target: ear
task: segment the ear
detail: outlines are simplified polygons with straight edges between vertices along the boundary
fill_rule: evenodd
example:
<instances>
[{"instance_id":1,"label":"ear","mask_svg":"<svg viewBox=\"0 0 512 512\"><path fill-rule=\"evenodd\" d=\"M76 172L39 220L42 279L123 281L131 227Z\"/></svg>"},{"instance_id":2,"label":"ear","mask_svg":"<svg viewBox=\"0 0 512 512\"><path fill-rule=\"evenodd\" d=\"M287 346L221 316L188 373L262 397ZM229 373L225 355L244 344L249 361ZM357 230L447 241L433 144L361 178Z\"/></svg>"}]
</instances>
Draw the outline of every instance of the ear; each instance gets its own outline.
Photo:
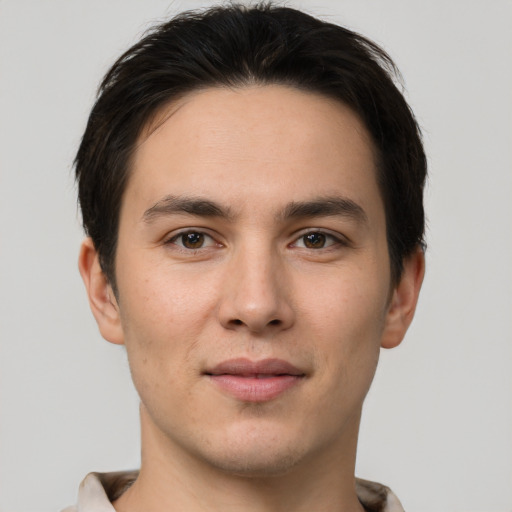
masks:
<instances>
[{"instance_id":1,"label":"ear","mask_svg":"<svg viewBox=\"0 0 512 512\"><path fill-rule=\"evenodd\" d=\"M124 344L124 339L120 317L118 304L110 284L100 265L98 254L91 239L87 237L82 243L80 251L78 264L80 273L84 282L88 296L90 306L99 328L101 334L107 341L117 344Z\"/></svg>"},{"instance_id":2,"label":"ear","mask_svg":"<svg viewBox=\"0 0 512 512\"><path fill-rule=\"evenodd\" d=\"M399 345L403 339L408 328L412 321L415 311L425 271L425 262L424 253L422 249L418 247L414 253L405 260L402 275L399 282L393 292L386 316L384 329L381 344L382 348L393 348Z\"/></svg>"}]
</instances>

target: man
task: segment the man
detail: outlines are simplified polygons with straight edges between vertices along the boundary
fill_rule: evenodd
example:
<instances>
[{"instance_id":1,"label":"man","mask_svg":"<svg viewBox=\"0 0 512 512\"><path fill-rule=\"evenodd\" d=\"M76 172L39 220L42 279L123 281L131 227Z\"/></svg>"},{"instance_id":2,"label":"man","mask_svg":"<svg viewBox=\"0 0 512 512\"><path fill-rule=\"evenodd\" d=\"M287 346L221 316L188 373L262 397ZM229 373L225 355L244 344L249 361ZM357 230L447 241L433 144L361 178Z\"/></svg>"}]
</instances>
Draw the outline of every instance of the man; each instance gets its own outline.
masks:
<instances>
[{"instance_id":1,"label":"man","mask_svg":"<svg viewBox=\"0 0 512 512\"><path fill-rule=\"evenodd\" d=\"M386 487L354 478L357 438L362 405L375 371L380 349L398 346L412 320L424 272L422 195L426 165L417 124L391 77L392 63L383 51L359 35L291 9L266 6L250 8L234 6L184 14L158 27L116 62L103 81L75 162L86 238L81 248L79 266L101 334L110 342L126 346L132 376L141 400L142 458L140 472L88 475L79 492L79 511L232 511L402 511L398 498Z\"/></svg>"}]
</instances>

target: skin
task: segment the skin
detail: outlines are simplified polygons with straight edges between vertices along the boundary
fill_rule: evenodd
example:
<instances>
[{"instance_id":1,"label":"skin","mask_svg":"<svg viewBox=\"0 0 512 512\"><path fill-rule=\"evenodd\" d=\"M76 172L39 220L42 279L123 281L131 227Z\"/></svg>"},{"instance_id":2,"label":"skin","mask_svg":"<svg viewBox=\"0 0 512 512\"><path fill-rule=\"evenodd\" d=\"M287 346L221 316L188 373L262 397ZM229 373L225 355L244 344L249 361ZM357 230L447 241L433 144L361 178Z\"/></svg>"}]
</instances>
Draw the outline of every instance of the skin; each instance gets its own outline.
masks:
<instances>
[{"instance_id":1,"label":"skin","mask_svg":"<svg viewBox=\"0 0 512 512\"><path fill-rule=\"evenodd\" d=\"M122 203L116 260L117 298L103 274L92 241L83 241L79 265L100 331L109 342L125 345L134 382L141 398L142 462L139 479L115 504L117 511L204 510L297 511L362 510L354 491L354 466L361 408L376 368L380 347L392 348L400 343L412 319L424 272L423 253L419 250L405 261L403 277L395 288L391 283L384 208L375 177L374 149L364 125L350 109L330 99L279 85L236 89L210 89L190 94L164 110L141 136ZM256 361L274 357L290 362L304 373L298 384L271 400L257 403L237 399L216 386L204 372L222 361L241 357ZM291 204L304 203L326 204L326 199L345 202L336 212L322 213L301 210L290 216ZM213 202L225 215L207 215L190 206L190 198Z\"/></svg>"}]
</instances>

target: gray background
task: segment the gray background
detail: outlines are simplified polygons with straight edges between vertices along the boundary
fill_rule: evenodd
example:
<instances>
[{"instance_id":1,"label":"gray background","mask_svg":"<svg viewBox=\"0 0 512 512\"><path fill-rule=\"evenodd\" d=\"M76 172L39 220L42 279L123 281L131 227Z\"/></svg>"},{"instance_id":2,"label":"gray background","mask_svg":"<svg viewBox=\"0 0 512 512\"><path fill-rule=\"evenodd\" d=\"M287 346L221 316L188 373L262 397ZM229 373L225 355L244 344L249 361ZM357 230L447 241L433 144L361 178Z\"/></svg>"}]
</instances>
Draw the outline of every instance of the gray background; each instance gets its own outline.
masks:
<instances>
[{"instance_id":1,"label":"gray background","mask_svg":"<svg viewBox=\"0 0 512 512\"><path fill-rule=\"evenodd\" d=\"M512 511L512 229L512 114L512 1L300 0L287 2L326 19L348 25L381 43L395 59L405 78L408 97L422 126L430 162L430 181L426 196L429 222L427 275L416 319L403 345L384 354L366 405L359 446L358 475L390 484L410 512ZM123 349L102 341L88 308L76 264L81 232L70 166L98 83L108 66L155 21L206 2L145 0L0 0L0 475L0 511L5 512L51 512L74 502L79 482L87 472L137 467L139 454L137 398L132 386Z\"/></svg>"}]
</instances>

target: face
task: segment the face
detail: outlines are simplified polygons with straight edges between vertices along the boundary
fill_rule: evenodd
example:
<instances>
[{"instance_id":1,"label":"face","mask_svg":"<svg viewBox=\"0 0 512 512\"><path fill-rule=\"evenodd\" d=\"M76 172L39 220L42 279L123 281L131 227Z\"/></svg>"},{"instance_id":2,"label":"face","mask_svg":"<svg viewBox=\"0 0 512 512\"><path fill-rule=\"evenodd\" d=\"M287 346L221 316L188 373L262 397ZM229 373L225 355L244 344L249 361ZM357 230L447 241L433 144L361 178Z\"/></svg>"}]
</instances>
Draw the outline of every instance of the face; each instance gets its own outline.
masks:
<instances>
[{"instance_id":1,"label":"face","mask_svg":"<svg viewBox=\"0 0 512 512\"><path fill-rule=\"evenodd\" d=\"M118 294L108 320L98 319L103 335L111 341L125 344L135 385L141 397L143 425L157 433L163 446L215 467L242 474L277 473L355 448L360 410L375 371L380 345L387 342L396 318L396 290L390 290L390 270L383 203L377 186L373 149L367 132L355 114L343 105L323 97L278 85L231 90L211 89L191 94L167 109L140 139L121 210L116 263Z\"/></svg>"}]
</instances>

